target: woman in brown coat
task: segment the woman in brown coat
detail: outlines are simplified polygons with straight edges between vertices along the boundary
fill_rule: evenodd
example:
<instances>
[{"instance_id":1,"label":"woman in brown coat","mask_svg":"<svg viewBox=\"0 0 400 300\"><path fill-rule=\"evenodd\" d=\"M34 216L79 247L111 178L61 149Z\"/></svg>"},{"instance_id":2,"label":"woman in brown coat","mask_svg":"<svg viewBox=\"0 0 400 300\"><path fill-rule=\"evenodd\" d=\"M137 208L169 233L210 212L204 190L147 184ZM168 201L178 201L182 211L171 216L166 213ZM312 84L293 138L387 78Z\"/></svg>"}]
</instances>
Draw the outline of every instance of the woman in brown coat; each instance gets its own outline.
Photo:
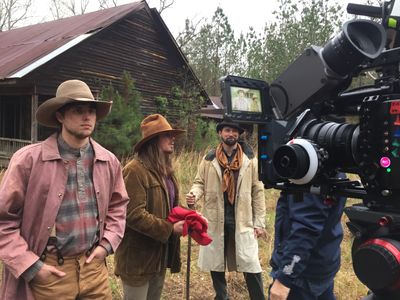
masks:
<instances>
[{"instance_id":1,"label":"woman in brown coat","mask_svg":"<svg viewBox=\"0 0 400 300\"><path fill-rule=\"evenodd\" d=\"M179 237L182 233L183 221L171 224L166 219L171 209L178 204L179 191L171 162L171 155L174 150L175 136L185 131L173 129L164 117L158 114L147 116L141 123L142 140L135 145L134 152L138 154L136 158L127 163L123 170L125 182L130 200L128 205L125 234L121 244L115 254L115 273L121 277L124 291L124 300L160 300L165 277L166 269L170 268L171 273L180 271L180 248Z\"/></svg>"}]
</instances>

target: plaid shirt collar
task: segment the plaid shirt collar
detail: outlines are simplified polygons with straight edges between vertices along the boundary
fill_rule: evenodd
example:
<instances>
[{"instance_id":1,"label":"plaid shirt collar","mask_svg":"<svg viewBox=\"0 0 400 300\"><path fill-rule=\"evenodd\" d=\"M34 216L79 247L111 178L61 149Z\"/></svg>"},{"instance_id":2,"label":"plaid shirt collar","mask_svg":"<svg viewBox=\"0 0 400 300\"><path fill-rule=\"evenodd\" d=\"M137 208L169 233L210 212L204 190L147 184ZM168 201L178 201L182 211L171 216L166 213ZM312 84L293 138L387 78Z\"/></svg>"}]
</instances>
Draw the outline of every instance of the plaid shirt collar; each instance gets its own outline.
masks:
<instances>
[{"instance_id":1,"label":"plaid shirt collar","mask_svg":"<svg viewBox=\"0 0 400 300\"><path fill-rule=\"evenodd\" d=\"M57 138L58 147L60 152L60 156L65 159L76 159L80 157L81 156L82 157L86 154L92 153L92 147L90 142L87 143L87 144L80 148L74 148L67 144L67 143L63 138L61 134L59 134Z\"/></svg>"}]
</instances>

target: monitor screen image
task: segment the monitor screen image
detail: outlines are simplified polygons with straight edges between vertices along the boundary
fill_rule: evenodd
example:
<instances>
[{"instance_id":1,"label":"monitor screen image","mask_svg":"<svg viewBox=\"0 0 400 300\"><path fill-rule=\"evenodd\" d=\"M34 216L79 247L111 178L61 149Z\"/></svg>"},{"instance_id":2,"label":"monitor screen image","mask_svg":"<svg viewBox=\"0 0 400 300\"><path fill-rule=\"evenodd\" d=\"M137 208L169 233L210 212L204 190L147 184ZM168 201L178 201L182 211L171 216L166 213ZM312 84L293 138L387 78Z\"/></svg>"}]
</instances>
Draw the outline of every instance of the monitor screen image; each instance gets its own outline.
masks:
<instances>
[{"instance_id":1,"label":"monitor screen image","mask_svg":"<svg viewBox=\"0 0 400 300\"><path fill-rule=\"evenodd\" d=\"M230 88L232 103L232 111L242 112L255 113L262 113L261 96L260 90L248 88L232 86Z\"/></svg>"}]
</instances>

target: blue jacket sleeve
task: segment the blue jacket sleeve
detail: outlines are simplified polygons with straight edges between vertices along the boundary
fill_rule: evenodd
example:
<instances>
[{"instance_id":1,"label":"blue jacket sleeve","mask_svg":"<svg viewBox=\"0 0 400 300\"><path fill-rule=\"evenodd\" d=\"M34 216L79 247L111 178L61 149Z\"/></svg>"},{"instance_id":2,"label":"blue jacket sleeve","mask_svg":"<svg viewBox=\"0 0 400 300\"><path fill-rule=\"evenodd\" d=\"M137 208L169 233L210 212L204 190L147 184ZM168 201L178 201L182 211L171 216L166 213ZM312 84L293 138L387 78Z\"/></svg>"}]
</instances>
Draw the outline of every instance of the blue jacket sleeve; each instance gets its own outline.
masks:
<instances>
[{"instance_id":1,"label":"blue jacket sleeve","mask_svg":"<svg viewBox=\"0 0 400 300\"><path fill-rule=\"evenodd\" d=\"M278 201L287 201L285 206L290 219L290 227L286 241L282 250L283 254L279 263L279 268L275 274L275 278L279 280L281 283L290 288L294 279L300 276L307 266L312 251L318 242L324 229L327 220L329 216L331 207L320 197L310 194L305 194L302 200L296 202L293 195L285 195Z\"/></svg>"}]
</instances>

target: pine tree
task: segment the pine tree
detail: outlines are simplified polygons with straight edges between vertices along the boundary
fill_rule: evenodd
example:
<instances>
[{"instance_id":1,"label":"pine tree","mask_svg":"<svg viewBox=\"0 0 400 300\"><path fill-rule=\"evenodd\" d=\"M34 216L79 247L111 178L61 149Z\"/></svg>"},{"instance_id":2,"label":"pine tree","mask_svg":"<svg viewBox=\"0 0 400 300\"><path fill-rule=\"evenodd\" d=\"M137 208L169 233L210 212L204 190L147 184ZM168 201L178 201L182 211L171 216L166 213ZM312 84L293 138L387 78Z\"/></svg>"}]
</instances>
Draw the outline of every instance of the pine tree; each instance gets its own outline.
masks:
<instances>
[{"instance_id":1,"label":"pine tree","mask_svg":"<svg viewBox=\"0 0 400 300\"><path fill-rule=\"evenodd\" d=\"M112 85L111 85L102 89L102 99L110 101L113 101L112 109L109 115L103 120L99 122L94 137L97 140L104 146L121 158L128 156L132 153L133 146L141 139L140 128L140 123L143 118L139 105L140 95L135 88L133 80L128 72L124 72L123 77L124 89L121 95Z\"/></svg>"}]
</instances>

